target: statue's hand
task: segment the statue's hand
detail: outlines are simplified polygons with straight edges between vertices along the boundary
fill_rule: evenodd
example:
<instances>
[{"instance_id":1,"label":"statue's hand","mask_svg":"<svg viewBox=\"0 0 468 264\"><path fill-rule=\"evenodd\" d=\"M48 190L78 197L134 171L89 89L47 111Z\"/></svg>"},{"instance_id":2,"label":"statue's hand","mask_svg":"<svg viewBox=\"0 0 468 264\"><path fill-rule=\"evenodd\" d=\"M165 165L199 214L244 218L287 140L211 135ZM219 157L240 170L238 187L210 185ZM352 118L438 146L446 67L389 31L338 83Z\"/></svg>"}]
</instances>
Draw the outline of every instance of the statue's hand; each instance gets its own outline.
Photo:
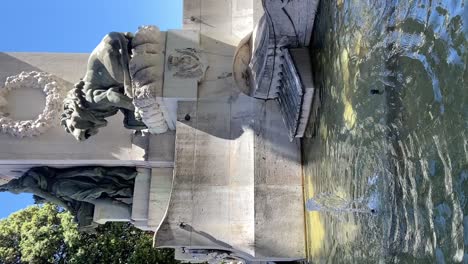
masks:
<instances>
[{"instance_id":1,"label":"statue's hand","mask_svg":"<svg viewBox=\"0 0 468 264\"><path fill-rule=\"evenodd\" d=\"M123 94L123 90L118 87L112 87L106 90L102 89L97 89L93 90L92 95L92 101L97 104L103 107L107 105L134 111L134 106L132 102L132 99Z\"/></svg>"},{"instance_id":2,"label":"statue's hand","mask_svg":"<svg viewBox=\"0 0 468 264\"><path fill-rule=\"evenodd\" d=\"M135 108L132 99L127 96L120 91L122 90L117 87L113 87L107 90L107 98L110 103L119 108L123 108L125 109L132 110L132 112Z\"/></svg>"}]
</instances>

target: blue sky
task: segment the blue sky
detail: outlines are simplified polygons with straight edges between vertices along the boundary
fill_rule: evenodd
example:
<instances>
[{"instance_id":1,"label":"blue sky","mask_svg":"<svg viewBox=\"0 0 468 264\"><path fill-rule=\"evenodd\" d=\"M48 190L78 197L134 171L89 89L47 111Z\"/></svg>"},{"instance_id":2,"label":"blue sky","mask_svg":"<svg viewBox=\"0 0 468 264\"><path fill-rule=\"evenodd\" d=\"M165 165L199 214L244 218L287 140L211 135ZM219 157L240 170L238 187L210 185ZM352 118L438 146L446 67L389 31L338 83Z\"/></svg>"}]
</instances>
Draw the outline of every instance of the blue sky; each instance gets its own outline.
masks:
<instances>
[{"instance_id":1,"label":"blue sky","mask_svg":"<svg viewBox=\"0 0 468 264\"><path fill-rule=\"evenodd\" d=\"M90 53L106 33L113 31L126 32L135 32L139 25L150 24L159 26L161 30L182 28L182 0L2 0L2 14L0 18L0 31L2 35L0 43L0 52L59 52ZM7 193L0 193L0 218L3 218L14 212L33 203L30 195L15 195Z\"/></svg>"},{"instance_id":2,"label":"blue sky","mask_svg":"<svg viewBox=\"0 0 468 264\"><path fill-rule=\"evenodd\" d=\"M0 51L81 52L90 52L106 33L113 31L127 31L134 32L140 24L156 24L163 30L181 28L182 24L182 0L2 0L2 14L0 18L0 28L3 36L0 45Z\"/></svg>"}]
</instances>

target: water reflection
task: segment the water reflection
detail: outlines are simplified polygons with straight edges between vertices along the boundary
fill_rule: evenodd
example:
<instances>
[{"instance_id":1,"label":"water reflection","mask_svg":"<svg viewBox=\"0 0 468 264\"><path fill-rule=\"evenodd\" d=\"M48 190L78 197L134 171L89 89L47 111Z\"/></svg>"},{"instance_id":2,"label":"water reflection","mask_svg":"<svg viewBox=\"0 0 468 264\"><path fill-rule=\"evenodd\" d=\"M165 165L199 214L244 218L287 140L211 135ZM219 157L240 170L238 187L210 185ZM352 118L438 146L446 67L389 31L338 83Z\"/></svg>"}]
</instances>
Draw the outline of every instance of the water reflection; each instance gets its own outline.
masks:
<instances>
[{"instance_id":1,"label":"water reflection","mask_svg":"<svg viewBox=\"0 0 468 264\"><path fill-rule=\"evenodd\" d=\"M309 138L304 140L304 166L309 257L312 261L320 263L439 263L468 262L468 208L466 194L468 190L468 76L467 28L468 14L463 0L430 1L339 0L321 1L312 48L316 86L321 89L322 105L317 123L308 127Z\"/></svg>"}]
</instances>

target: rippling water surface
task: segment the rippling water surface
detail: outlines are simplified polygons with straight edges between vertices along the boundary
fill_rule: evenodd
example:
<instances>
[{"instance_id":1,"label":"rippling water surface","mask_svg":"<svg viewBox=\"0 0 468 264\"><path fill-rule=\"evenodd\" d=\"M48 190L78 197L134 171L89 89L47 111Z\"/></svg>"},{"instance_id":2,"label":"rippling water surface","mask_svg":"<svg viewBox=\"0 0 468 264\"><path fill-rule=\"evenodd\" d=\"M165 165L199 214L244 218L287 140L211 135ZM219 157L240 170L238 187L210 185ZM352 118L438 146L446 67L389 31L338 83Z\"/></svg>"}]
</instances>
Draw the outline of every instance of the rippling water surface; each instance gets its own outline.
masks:
<instances>
[{"instance_id":1,"label":"rippling water surface","mask_svg":"<svg viewBox=\"0 0 468 264\"><path fill-rule=\"evenodd\" d=\"M315 263L468 263L468 116L468 24L468 1L460 0L391 0L322 0L317 18L311 51L316 85L319 89L322 103L315 125L311 125L303 145L307 222L308 256Z\"/></svg>"}]
</instances>

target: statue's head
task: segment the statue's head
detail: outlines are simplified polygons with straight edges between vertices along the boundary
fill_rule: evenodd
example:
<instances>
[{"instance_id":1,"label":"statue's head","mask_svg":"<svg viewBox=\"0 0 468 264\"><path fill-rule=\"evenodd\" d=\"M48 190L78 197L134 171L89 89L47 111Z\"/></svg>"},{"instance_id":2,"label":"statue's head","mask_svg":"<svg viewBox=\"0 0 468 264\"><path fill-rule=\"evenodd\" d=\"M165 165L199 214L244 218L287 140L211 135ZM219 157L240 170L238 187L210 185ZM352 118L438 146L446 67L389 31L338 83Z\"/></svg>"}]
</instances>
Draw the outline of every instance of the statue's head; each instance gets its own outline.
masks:
<instances>
[{"instance_id":1,"label":"statue's head","mask_svg":"<svg viewBox=\"0 0 468 264\"><path fill-rule=\"evenodd\" d=\"M17 194L20 192L16 191L19 189L19 181L16 179L12 179L14 180L8 180L10 181L0 183L0 192L8 192Z\"/></svg>"},{"instance_id":2,"label":"statue's head","mask_svg":"<svg viewBox=\"0 0 468 264\"><path fill-rule=\"evenodd\" d=\"M8 183L11 179L6 179L2 177L1 176L0 174L0 187L3 185Z\"/></svg>"},{"instance_id":3,"label":"statue's head","mask_svg":"<svg viewBox=\"0 0 468 264\"><path fill-rule=\"evenodd\" d=\"M4 175L0 173L0 192L3 192L7 190L8 183L9 183L14 180L14 178L10 176Z\"/></svg>"},{"instance_id":4,"label":"statue's head","mask_svg":"<svg viewBox=\"0 0 468 264\"><path fill-rule=\"evenodd\" d=\"M0 192L7 192L8 190L8 188L4 185L0 185Z\"/></svg>"},{"instance_id":5,"label":"statue's head","mask_svg":"<svg viewBox=\"0 0 468 264\"><path fill-rule=\"evenodd\" d=\"M65 128L66 132L71 134L79 141L83 141L94 135L98 133L99 128L107 125L107 121L103 118L100 118L91 111L85 107L84 96L82 92L83 82L76 84L74 89L69 92L66 99L64 101L64 110L62 114L61 121L61 125Z\"/></svg>"}]
</instances>

